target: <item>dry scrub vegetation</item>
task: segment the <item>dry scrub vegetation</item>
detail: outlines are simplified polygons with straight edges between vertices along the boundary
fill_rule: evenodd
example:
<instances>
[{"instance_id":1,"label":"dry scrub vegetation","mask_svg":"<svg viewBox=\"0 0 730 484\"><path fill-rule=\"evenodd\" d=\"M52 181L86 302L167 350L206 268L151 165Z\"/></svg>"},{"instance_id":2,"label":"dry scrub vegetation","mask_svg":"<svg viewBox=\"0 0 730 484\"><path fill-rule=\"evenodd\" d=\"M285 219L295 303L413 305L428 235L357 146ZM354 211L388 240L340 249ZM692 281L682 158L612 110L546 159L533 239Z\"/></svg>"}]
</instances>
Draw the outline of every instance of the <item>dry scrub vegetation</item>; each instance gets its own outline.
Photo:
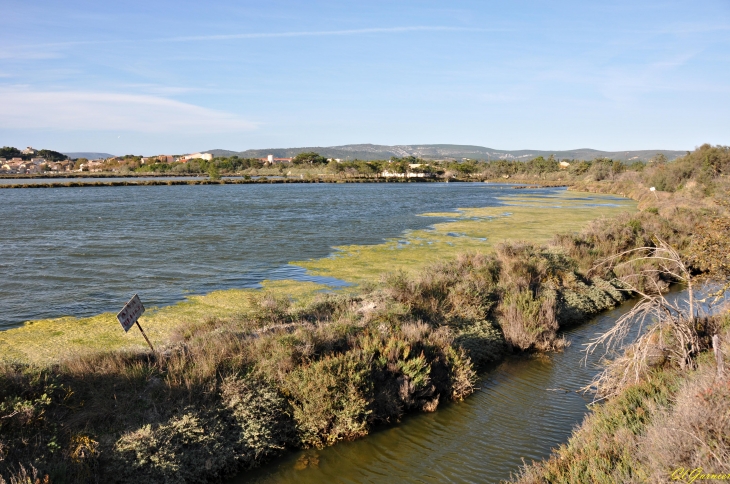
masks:
<instances>
[{"instance_id":1,"label":"dry scrub vegetation","mask_svg":"<svg viewBox=\"0 0 730 484\"><path fill-rule=\"evenodd\" d=\"M696 237L698 220L723 220L724 215L711 203L680 204L664 195L645 201L643 212L595 222L578 234L558 234L550 245L540 246L521 241L500 244L492 254L465 253L452 261L438 263L417 274L392 273L354 295L324 294L305 305L265 290L253 297L253 314L180 326L166 347L155 353L110 352L72 358L48 367L6 362L0 368L0 482L95 482L213 482L259 464L291 448L320 447L365 436L376 425L396 422L408 411L434 411L441 402L463 399L472 392L477 372L511 351L544 351L562 348L559 330L622 302L633 290L659 293L678 278L657 269L655 259L633 260L626 251L664 241L684 254L703 243L714 248L724 240L708 228L706 237ZM659 412L675 390L652 374L624 402L619 397L598 411L611 411L609 405L625 405L629 431L621 421L597 428L596 439L624 439L608 447L632 453L621 444L650 435L642 430L648 412ZM724 260L704 257L692 261L691 271L717 271ZM667 382L677 380L673 367L662 368L657 377ZM596 264L611 257L612 264Z\"/></svg>"},{"instance_id":2,"label":"dry scrub vegetation","mask_svg":"<svg viewBox=\"0 0 730 484\"><path fill-rule=\"evenodd\" d=\"M725 369L730 351L730 311L707 317L700 314L695 288L702 282L714 282L720 289L714 294L703 298L705 302L716 300L730 287L730 185L727 176L730 171L730 149L706 145L674 163L659 163L642 173L627 174L601 184L588 183L583 187L594 191L626 193L639 200L644 213L661 214L673 224L684 217L695 226L684 243L668 242L666 233L656 232L653 243L638 247L617 247L617 255L598 261L593 270L612 269L642 300L615 327L594 342L621 347L622 351L593 382L592 387L605 403L596 405L567 443L559 447L548 460L526 466L516 479L519 483L574 482L691 482L698 479L727 479L730 474L730 373ZM670 303L662 294L665 288L657 277L684 284L688 297L682 304ZM636 340L620 346L635 324L648 328ZM654 194L645 189L649 183L666 193Z\"/></svg>"},{"instance_id":3,"label":"dry scrub vegetation","mask_svg":"<svg viewBox=\"0 0 730 484\"><path fill-rule=\"evenodd\" d=\"M3 366L0 375L1 453L5 476L22 475L23 469L40 469L55 482L101 481L208 482L256 465L288 448L319 447L364 436L377 424L397 422L407 411L434 411L440 402L462 399L473 391L476 371L501 358L509 350L551 349L562 345L558 335L562 314L566 325L620 302L626 297L617 279L584 278L577 265L556 248L516 243L501 245L494 255L466 254L451 262L437 264L415 277L397 273L384 276L382 283L352 296L323 294L305 307L266 291L255 296L255 313L244 318L218 319L180 327L166 348L156 354L115 352L74 358L46 368L17 364Z\"/></svg>"}]
</instances>

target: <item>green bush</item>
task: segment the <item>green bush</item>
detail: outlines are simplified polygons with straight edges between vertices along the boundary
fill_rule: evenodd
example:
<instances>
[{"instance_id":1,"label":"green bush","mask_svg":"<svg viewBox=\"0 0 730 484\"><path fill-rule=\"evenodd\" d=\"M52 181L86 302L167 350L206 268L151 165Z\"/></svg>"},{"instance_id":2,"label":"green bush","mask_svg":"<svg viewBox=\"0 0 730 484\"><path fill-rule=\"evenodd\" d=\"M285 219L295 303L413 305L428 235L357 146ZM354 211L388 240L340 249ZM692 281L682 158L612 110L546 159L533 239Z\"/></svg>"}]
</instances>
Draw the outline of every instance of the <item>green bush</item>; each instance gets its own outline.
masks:
<instances>
[{"instance_id":1,"label":"green bush","mask_svg":"<svg viewBox=\"0 0 730 484\"><path fill-rule=\"evenodd\" d=\"M306 448L330 445L340 440L350 440L366 435L368 430L367 420L370 413L368 406L359 386L365 382L368 368L350 353L344 355L328 356L321 360L296 368L286 376L281 386L293 409L293 415L302 445Z\"/></svg>"},{"instance_id":2,"label":"green bush","mask_svg":"<svg viewBox=\"0 0 730 484\"><path fill-rule=\"evenodd\" d=\"M105 459L103 473L118 482L136 483L142 481L169 483L202 483L232 475L244 468L254 467L262 460L278 455L287 447L297 445L293 422L286 401L273 389L261 381L230 376L223 379L220 386L220 404L213 406L192 406L182 409L181 413L159 424L146 424L136 430L124 434L114 445L114 453Z\"/></svg>"}]
</instances>

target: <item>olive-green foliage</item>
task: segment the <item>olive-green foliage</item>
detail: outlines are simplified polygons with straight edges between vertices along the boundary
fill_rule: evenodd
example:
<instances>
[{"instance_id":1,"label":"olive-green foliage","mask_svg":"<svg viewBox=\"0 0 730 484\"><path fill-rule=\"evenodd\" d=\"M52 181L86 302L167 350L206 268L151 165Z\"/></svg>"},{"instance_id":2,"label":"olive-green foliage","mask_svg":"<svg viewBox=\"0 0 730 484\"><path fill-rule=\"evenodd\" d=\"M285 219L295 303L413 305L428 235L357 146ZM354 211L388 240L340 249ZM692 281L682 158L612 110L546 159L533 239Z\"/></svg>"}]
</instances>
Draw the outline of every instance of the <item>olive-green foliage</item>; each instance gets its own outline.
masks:
<instances>
[{"instance_id":1,"label":"olive-green foliage","mask_svg":"<svg viewBox=\"0 0 730 484\"><path fill-rule=\"evenodd\" d=\"M212 476L218 477L226 464L231 465L225 454L232 451L222 442L224 427L213 415L206 415L199 411L191 408L180 416L173 417L165 423L155 426L148 424L135 431L126 434L116 443L113 456L116 462L110 466L116 471L114 475L121 482L137 482L140 478L144 481L168 483L179 482L207 482L199 470L204 469Z\"/></svg>"},{"instance_id":2,"label":"olive-green foliage","mask_svg":"<svg viewBox=\"0 0 730 484\"><path fill-rule=\"evenodd\" d=\"M296 444L296 433L291 421L291 410L287 401L273 388L261 380L245 379L236 376L229 376L221 382L221 397L224 409L231 414L240 430L238 440L247 446L247 465L253 465L256 459L276 454L287 446Z\"/></svg>"},{"instance_id":3,"label":"olive-green foliage","mask_svg":"<svg viewBox=\"0 0 730 484\"><path fill-rule=\"evenodd\" d=\"M454 339L454 344L464 349L476 368L480 369L501 359L506 352L504 337L500 328L497 324L486 320L477 320L456 335Z\"/></svg>"},{"instance_id":4,"label":"olive-green foliage","mask_svg":"<svg viewBox=\"0 0 730 484\"><path fill-rule=\"evenodd\" d=\"M556 317L556 303L554 291L543 291L537 296L527 289L517 292L507 292L502 302L500 324L506 339L510 344L520 349L529 349L535 347L541 349L548 349L552 346L559 327Z\"/></svg>"},{"instance_id":5,"label":"olive-green foliage","mask_svg":"<svg viewBox=\"0 0 730 484\"><path fill-rule=\"evenodd\" d=\"M350 352L328 357L296 368L284 377L283 390L292 403L294 416L302 443L304 447L331 445L339 440L350 440L366 435L368 431L367 419L371 412L359 386L365 383L367 368L364 363Z\"/></svg>"},{"instance_id":6,"label":"olive-green foliage","mask_svg":"<svg viewBox=\"0 0 730 484\"><path fill-rule=\"evenodd\" d=\"M444 326L450 328L454 334L456 343L467 351L477 368L501 358L505 349L504 339L496 323L493 312L500 296L498 285L500 274L500 262L492 256L477 253L460 255L455 261L435 264L415 278L400 272L389 275L384 281L386 298L399 304L411 322L421 321L435 327ZM400 318L391 312L390 317Z\"/></svg>"},{"instance_id":7,"label":"olive-green foliage","mask_svg":"<svg viewBox=\"0 0 730 484\"><path fill-rule=\"evenodd\" d=\"M558 247L549 248L523 242L499 244L495 254L464 254L452 262L436 264L415 277L409 277L403 273L393 273L385 279L385 298L399 303L404 309L404 314L435 326L449 326L454 332L456 341L463 343L477 367L499 358L503 352L505 343L520 350L552 348L560 344L558 333L561 326L572 324L600 311L616 305L628 297L619 281L608 282L598 276L595 280L587 279L578 272L578 264Z\"/></svg>"},{"instance_id":8,"label":"olive-green foliage","mask_svg":"<svg viewBox=\"0 0 730 484\"><path fill-rule=\"evenodd\" d=\"M221 177L217 166L213 163L209 164L207 171L210 179L211 180L220 180Z\"/></svg>"},{"instance_id":9,"label":"olive-green foliage","mask_svg":"<svg viewBox=\"0 0 730 484\"><path fill-rule=\"evenodd\" d=\"M560 325L557 318L557 305L559 294L566 290L574 289L579 276L576 272L576 264L561 252L527 243L500 244L497 248L496 255L503 270L500 280L501 301L498 310L498 321L507 342L512 346L522 350L534 348L541 349L549 349L558 344L557 335Z\"/></svg>"},{"instance_id":10,"label":"olive-green foliage","mask_svg":"<svg viewBox=\"0 0 730 484\"><path fill-rule=\"evenodd\" d=\"M474 374L469 360L461 349L453 347L448 329L434 330L428 325L408 323L390 325L376 316L365 327L340 321L325 328L296 329L259 342L256 349L260 357L256 369L266 378L277 383L290 402L302 447L329 445L340 440L350 440L367 434L373 423L397 421L407 410L418 409L434 410L439 400L461 399L470 392ZM313 304L320 313L323 306L331 306L335 313L343 308L326 300Z\"/></svg>"},{"instance_id":11,"label":"olive-green foliage","mask_svg":"<svg viewBox=\"0 0 730 484\"><path fill-rule=\"evenodd\" d=\"M115 443L113 454L103 463L106 475L114 475L117 482L138 483L140 479L152 482L208 482L232 474L241 469L253 467L261 460L277 455L287 447L296 444L296 436L286 401L275 390L263 382L233 375L223 379L220 384L220 403L214 407L189 406L181 409L180 413L159 424L147 424L134 431L126 433Z\"/></svg>"},{"instance_id":12,"label":"olive-green foliage","mask_svg":"<svg viewBox=\"0 0 730 484\"><path fill-rule=\"evenodd\" d=\"M480 254L463 254L454 261L436 264L415 277L410 277L401 272L388 275L385 280L386 290L388 297L407 306L409 313L415 317L433 324L445 324L459 327L463 321L482 320L486 318L490 310L496 301L494 292L500 271L499 263L491 256Z\"/></svg>"},{"instance_id":13,"label":"olive-green foliage","mask_svg":"<svg viewBox=\"0 0 730 484\"><path fill-rule=\"evenodd\" d=\"M607 280L597 276L591 280L591 286L582 281L575 281L573 288L567 288L558 294L557 309L557 318L563 327L582 322L591 316L613 307L629 298L630 294L627 285L617 278Z\"/></svg>"},{"instance_id":14,"label":"olive-green foliage","mask_svg":"<svg viewBox=\"0 0 730 484\"><path fill-rule=\"evenodd\" d=\"M305 152L297 155L293 158L292 162L295 164L308 164L312 165L319 164L327 164L327 159L315 152Z\"/></svg>"},{"instance_id":15,"label":"olive-green foliage","mask_svg":"<svg viewBox=\"0 0 730 484\"><path fill-rule=\"evenodd\" d=\"M657 160L650 169L645 172L644 178L647 183L661 191L673 192L682 188L688 181L693 180L704 186L705 195L712 195L716 188L714 181L718 176L730 174L730 147L724 146L713 146L705 144L683 157L668 163Z\"/></svg>"}]
</instances>

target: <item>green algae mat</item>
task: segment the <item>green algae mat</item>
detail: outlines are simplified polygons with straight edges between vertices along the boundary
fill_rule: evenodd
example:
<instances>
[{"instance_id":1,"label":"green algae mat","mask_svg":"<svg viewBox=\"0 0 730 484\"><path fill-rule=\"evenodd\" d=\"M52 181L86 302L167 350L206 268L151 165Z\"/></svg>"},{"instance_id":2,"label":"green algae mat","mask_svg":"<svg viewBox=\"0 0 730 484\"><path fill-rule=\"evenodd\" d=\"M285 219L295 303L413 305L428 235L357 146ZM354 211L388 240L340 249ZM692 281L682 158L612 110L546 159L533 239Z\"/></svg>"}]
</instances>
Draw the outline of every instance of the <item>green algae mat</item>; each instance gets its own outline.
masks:
<instances>
[{"instance_id":1,"label":"green algae mat","mask_svg":"<svg viewBox=\"0 0 730 484\"><path fill-rule=\"evenodd\" d=\"M434 224L431 229L408 231L401 236L373 246L353 245L336 247L334 255L321 259L291 262L307 269L313 275L337 278L354 284L377 282L383 273L399 270L414 272L436 261L450 259L463 252L489 252L496 244L509 240L524 240L539 243L547 242L557 233L577 232L594 220L636 210L636 202L612 196L564 191L541 194L502 197L503 206L479 208L464 208L454 212L421 214L426 217L448 217L447 221ZM75 354L117 349L143 351L148 347L136 327L125 333L111 312L87 318L66 317L26 322L25 326L0 332L0 359L47 364ZM149 308L140 321L155 346L163 345L180 324L205 320L209 318L244 317L251 309L251 299L258 289L230 289L188 298L180 303L160 308ZM264 289L304 303L323 290L332 290L328 286L307 282L284 280L262 282Z\"/></svg>"},{"instance_id":2,"label":"green algae mat","mask_svg":"<svg viewBox=\"0 0 730 484\"><path fill-rule=\"evenodd\" d=\"M464 208L454 212L421 214L427 217L450 217L450 221L435 224L430 230L407 231L401 238L391 239L380 245L368 246L353 245L336 247L337 252L329 258L315 260L292 262L307 269L314 275L333 277L355 283L378 280L381 274L399 269L414 272L436 261L453 258L456 254L471 251L489 252L496 244L509 240L524 240L539 243L548 242L556 233L568 233L578 231L594 220L636 210L636 202L610 196L563 191L552 194L501 198L506 206L479 208Z\"/></svg>"}]
</instances>

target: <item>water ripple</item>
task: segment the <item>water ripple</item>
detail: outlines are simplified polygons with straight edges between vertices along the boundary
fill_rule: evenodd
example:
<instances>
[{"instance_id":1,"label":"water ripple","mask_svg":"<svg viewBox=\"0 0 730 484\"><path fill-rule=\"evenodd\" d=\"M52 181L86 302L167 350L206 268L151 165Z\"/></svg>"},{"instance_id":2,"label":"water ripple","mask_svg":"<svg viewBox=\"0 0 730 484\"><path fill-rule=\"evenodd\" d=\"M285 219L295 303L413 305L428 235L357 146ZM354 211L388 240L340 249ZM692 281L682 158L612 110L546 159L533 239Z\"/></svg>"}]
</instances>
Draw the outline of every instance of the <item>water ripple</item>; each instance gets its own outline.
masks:
<instances>
[{"instance_id":1,"label":"water ripple","mask_svg":"<svg viewBox=\"0 0 730 484\"><path fill-rule=\"evenodd\" d=\"M12 328L27 320L65 316L81 317L116 310L136 292L148 306L162 306L181 301L186 295L207 293L218 289L259 287L262 280L288 278L338 285L341 281L314 278L301 269L288 265L288 261L326 257L334 246L353 244L377 244L399 236L409 229L422 229L445 219L417 216L426 212L448 212L460 207L496 206L504 192L475 183L433 184L313 184L265 185L89 187L82 189L25 189L1 190L0 197L4 209L0 227L0 329Z\"/></svg>"}]
</instances>

